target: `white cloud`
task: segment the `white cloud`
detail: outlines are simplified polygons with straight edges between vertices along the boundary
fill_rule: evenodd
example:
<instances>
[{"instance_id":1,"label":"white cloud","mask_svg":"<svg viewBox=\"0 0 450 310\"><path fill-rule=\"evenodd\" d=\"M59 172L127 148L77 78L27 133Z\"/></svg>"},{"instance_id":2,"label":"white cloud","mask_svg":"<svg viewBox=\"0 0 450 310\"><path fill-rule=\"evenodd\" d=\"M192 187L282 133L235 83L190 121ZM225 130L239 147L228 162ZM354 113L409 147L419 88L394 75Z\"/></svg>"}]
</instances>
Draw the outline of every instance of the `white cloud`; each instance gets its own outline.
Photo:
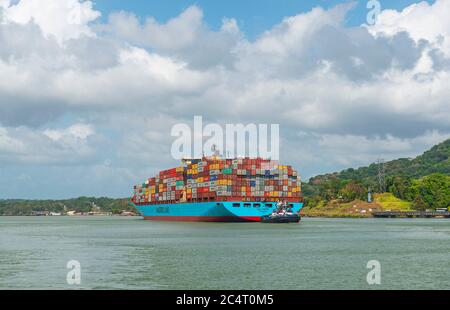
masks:
<instances>
[{"instance_id":1,"label":"white cloud","mask_svg":"<svg viewBox=\"0 0 450 310\"><path fill-rule=\"evenodd\" d=\"M61 43L66 40L79 38L82 34L90 36L94 35L93 31L89 28L89 23L95 20L101 15L100 12L93 10L93 4L91 1L65 0L33 0L19 1L15 4L7 0L2 0L0 5L3 9L3 23L16 23L24 25L33 22L37 24L46 36L53 36Z\"/></svg>"},{"instance_id":2,"label":"white cloud","mask_svg":"<svg viewBox=\"0 0 450 310\"><path fill-rule=\"evenodd\" d=\"M64 129L47 129L43 131L44 134L54 141L60 141L67 138L71 139L74 138L78 140L86 140L87 138L95 133L92 126L84 124L76 124Z\"/></svg>"},{"instance_id":3,"label":"white cloud","mask_svg":"<svg viewBox=\"0 0 450 310\"><path fill-rule=\"evenodd\" d=\"M40 131L36 131L25 127L11 128L0 127L0 166L4 163L10 163L19 162L23 164L52 165L70 165L80 163L94 154L95 150L88 140L96 134L92 126L85 124L76 124L67 128L59 129L47 129Z\"/></svg>"},{"instance_id":4,"label":"white cloud","mask_svg":"<svg viewBox=\"0 0 450 310\"><path fill-rule=\"evenodd\" d=\"M123 12L114 13L110 15L108 24L97 27L108 34L137 46L146 48L155 49L163 55L185 60L192 67L204 69L208 67L220 65L230 65L233 58L233 50L241 40L242 35L235 19L223 18L221 30L214 32L203 22L203 13L201 9L195 5L189 7L178 16L169 20L165 23L159 23L152 17L147 18L142 24L134 14Z\"/></svg>"},{"instance_id":5,"label":"white cloud","mask_svg":"<svg viewBox=\"0 0 450 310\"><path fill-rule=\"evenodd\" d=\"M156 47L162 49L181 49L193 43L197 38L198 32L202 28L203 14L199 7L193 6L187 9L177 17L169 20L166 24L160 24L153 18L147 18L144 25L141 26L137 17L133 14L122 12L112 14L109 19L109 24L116 35L129 40L133 43L142 43L146 45Z\"/></svg>"},{"instance_id":6,"label":"white cloud","mask_svg":"<svg viewBox=\"0 0 450 310\"><path fill-rule=\"evenodd\" d=\"M151 53L139 48L127 48L119 51L118 65L95 72L83 72L68 70L61 72L49 82L55 84L52 90L55 96L63 102L68 103L75 108L82 106L99 107L113 107L132 112L138 106L141 111L157 113L169 109L170 102L175 96L187 95L201 91L210 84L214 77L209 72L200 72L189 69L185 63L176 61L170 58Z\"/></svg>"},{"instance_id":7,"label":"white cloud","mask_svg":"<svg viewBox=\"0 0 450 310\"><path fill-rule=\"evenodd\" d=\"M317 32L327 26L338 27L344 18L346 13L351 7L351 5L340 5L328 11L318 7L307 13L285 18L281 23L277 25L272 29L266 32L253 44L251 42L251 47L262 53L283 57L288 56L289 51L307 48L304 43L305 42L316 36Z\"/></svg>"},{"instance_id":8,"label":"white cloud","mask_svg":"<svg viewBox=\"0 0 450 310\"><path fill-rule=\"evenodd\" d=\"M372 157L372 160L378 156L382 155L387 156L391 159L394 156L403 156L417 153L417 148L429 148L438 143L450 137L450 134L442 134L437 131L431 132L427 132L423 135L412 138L401 138L390 135L383 137L376 136L372 138L367 136L347 135L326 134L320 136L318 144L321 146L337 153L338 157L341 156L343 157L337 160L344 161L347 165L352 163L356 158L361 158L363 163L370 160L367 156ZM350 157L346 157L350 153ZM353 155L355 158L351 158Z\"/></svg>"},{"instance_id":9,"label":"white cloud","mask_svg":"<svg viewBox=\"0 0 450 310\"><path fill-rule=\"evenodd\" d=\"M10 136L8 131L4 128L0 128L0 149L2 152L9 153L13 153L22 152L24 149L24 144L20 141Z\"/></svg>"},{"instance_id":10,"label":"white cloud","mask_svg":"<svg viewBox=\"0 0 450 310\"><path fill-rule=\"evenodd\" d=\"M433 4L423 1L411 5L400 11L392 10L383 10L379 16L376 25L369 27L369 30L376 35L382 34L391 36L402 31L406 31L414 40L418 41L424 39L433 43L438 46L444 47L450 55L450 1L446 0L436 0Z\"/></svg>"}]
</instances>

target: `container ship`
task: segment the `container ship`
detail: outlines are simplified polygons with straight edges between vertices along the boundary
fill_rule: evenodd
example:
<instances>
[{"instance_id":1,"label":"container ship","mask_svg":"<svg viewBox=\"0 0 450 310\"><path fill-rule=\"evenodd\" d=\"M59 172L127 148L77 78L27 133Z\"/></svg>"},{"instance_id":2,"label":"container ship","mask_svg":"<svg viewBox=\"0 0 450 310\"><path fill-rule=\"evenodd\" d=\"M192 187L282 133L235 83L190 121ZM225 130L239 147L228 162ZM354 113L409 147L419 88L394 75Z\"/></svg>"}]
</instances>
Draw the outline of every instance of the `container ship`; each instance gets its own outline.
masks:
<instances>
[{"instance_id":1,"label":"container ship","mask_svg":"<svg viewBox=\"0 0 450 310\"><path fill-rule=\"evenodd\" d=\"M303 205L300 175L290 166L280 165L275 161L257 158L224 159L217 156L195 159L183 160L183 166L159 172L157 176L147 179L145 183L134 186L134 194L131 202L146 220L171 221L231 222L259 222L264 217L273 213L282 202L291 213L298 213Z\"/></svg>"}]
</instances>

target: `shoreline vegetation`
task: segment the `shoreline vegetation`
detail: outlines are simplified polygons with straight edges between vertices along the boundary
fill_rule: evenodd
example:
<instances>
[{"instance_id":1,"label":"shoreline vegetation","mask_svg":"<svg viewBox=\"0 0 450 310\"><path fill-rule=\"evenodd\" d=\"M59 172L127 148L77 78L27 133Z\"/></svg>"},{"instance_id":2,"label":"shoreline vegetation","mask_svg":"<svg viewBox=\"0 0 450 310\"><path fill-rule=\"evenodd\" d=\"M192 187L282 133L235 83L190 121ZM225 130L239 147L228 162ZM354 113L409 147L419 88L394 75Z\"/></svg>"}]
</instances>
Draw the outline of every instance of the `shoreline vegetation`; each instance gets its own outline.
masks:
<instances>
[{"instance_id":1,"label":"shoreline vegetation","mask_svg":"<svg viewBox=\"0 0 450 310\"><path fill-rule=\"evenodd\" d=\"M450 138L415 158L404 158L381 163L374 163L366 167L352 168L338 172L317 176L302 184L302 190L305 201L305 205L300 214L306 217L340 217L363 218L372 217L372 212L380 212L384 211L401 212L449 210L450 204ZM44 215L51 213L58 215L133 215L139 213L132 204L129 198L117 199L109 198L79 197L79 198L60 200L24 200L18 199L0 200L0 216L19 216ZM383 171L383 178L380 180L380 171ZM368 202L369 190L372 200Z\"/></svg>"},{"instance_id":2,"label":"shoreline vegetation","mask_svg":"<svg viewBox=\"0 0 450 310\"><path fill-rule=\"evenodd\" d=\"M409 212L416 211L413 207L412 203L396 198L392 193L384 193L382 194L374 194L373 202L369 202L358 199L349 202L345 202L340 199L333 200L327 203L323 202L319 205L311 207L305 207L302 209L300 214L305 217L319 217L342 218L369 218L373 217L373 212L382 212L386 211L403 212Z\"/></svg>"},{"instance_id":3,"label":"shoreline vegetation","mask_svg":"<svg viewBox=\"0 0 450 310\"><path fill-rule=\"evenodd\" d=\"M396 212L420 212L441 210L449 210L450 204L450 138L413 159L403 158L386 162L380 162L356 169L352 168L338 172L321 175L311 178L308 182L303 184L302 189L306 203L301 212L302 216L345 217L371 217L373 212L391 211ZM367 202L370 191L372 197L371 202Z\"/></svg>"},{"instance_id":4,"label":"shoreline vegetation","mask_svg":"<svg viewBox=\"0 0 450 310\"><path fill-rule=\"evenodd\" d=\"M0 200L0 216L57 216L61 215L78 216L110 216L117 215L130 216L138 214L137 210L133 206L128 198L118 199L103 197L99 198L91 197L81 197L77 198L60 200L24 200L16 199Z\"/></svg>"}]
</instances>

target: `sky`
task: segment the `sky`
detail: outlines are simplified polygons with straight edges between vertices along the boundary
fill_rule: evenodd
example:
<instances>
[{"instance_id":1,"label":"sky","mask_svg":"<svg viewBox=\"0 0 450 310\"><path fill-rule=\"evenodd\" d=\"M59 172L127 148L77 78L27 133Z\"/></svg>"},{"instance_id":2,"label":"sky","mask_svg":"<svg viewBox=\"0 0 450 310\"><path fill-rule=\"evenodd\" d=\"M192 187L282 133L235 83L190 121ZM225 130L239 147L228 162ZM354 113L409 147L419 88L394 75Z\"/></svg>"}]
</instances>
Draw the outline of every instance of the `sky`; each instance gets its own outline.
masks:
<instances>
[{"instance_id":1,"label":"sky","mask_svg":"<svg viewBox=\"0 0 450 310\"><path fill-rule=\"evenodd\" d=\"M95 7L103 13L103 17L106 21L108 14L119 11L129 11L144 19L149 16L154 17L159 23L164 23L189 7L195 5L201 8L204 14L204 21L211 29L216 30L220 29L224 17L234 18L236 21L241 31L245 33L247 39L253 40L262 33L276 25L286 17L309 11L318 6L329 9L339 4L352 1L332 0L314 0L310 1L288 0L229 0L225 1L203 0L198 1L184 0L157 1L137 0L125 1L123 0L96 0ZM366 22L367 8L367 1L353 1L354 7L346 16L344 21L344 25L351 26L359 26ZM416 2L415 0L385 0L381 2L383 9L402 9ZM428 2L433 3L434 1L429 0Z\"/></svg>"},{"instance_id":2,"label":"sky","mask_svg":"<svg viewBox=\"0 0 450 310\"><path fill-rule=\"evenodd\" d=\"M200 1L176 0L167 1L71 0L0 0L0 198L53 199L86 196L128 197L134 184L140 183L160 170L179 165L171 156L171 126L181 123L191 124L195 115L202 115L204 123L280 124L280 160L298 169L304 180L314 175L367 165L381 158L414 157L450 137L450 0L424 1L380 1L380 13L375 24L367 24L368 1L296 1L292 0Z\"/></svg>"}]
</instances>

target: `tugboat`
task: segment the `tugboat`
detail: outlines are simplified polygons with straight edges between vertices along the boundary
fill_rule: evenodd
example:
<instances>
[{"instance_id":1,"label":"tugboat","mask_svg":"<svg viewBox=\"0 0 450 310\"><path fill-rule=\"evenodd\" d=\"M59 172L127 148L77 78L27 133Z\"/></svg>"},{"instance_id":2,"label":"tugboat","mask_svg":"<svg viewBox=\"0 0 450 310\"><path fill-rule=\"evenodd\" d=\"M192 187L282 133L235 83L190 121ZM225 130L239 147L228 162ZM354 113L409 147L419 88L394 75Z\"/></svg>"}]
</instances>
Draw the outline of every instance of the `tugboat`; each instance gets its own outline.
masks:
<instances>
[{"instance_id":1,"label":"tugboat","mask_svg":"<svg viewBox=\"0 0 450 310\"><path fill-rule=\"evenodd\" d=\"M293 213L291 208L289 208L286 202L280 202L277 204L277 208L272 214L264 216L261 217L261 222L264 223L299 223L301 219L300 215L296 213Z\"/></svg>"}]
</instances>

